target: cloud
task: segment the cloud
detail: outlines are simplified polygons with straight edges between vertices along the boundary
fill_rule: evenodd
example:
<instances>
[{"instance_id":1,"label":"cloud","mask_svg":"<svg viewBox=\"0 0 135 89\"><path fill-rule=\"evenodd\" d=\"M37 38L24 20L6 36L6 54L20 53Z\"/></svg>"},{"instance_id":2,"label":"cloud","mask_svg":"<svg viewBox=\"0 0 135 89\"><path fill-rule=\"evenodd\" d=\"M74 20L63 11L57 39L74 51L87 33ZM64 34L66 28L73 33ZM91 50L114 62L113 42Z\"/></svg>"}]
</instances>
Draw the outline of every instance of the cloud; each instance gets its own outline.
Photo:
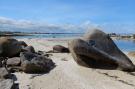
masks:
<instances>
[{"instance_id":1,"label":"cloud","mask_svg":"<svg viewBox=\"0 0 135 89\"><path fill-rule=\"evenodd\" d=\"M33 22L25 20L18 20L2 17L0 17L0 30L7 31L16 31L31 32L51 32L56 33L54 32L61 33L84 33L88 27L88 25L92 27L92 25L89 25L92 23L87 22L83 24L79 25L67 24L53 24L45 23Z\"/></svg>"},{"instance_id":2,"label":"cloud","mask_svg":"<svg viewBox=\"0 0 135 89\"><path fill-rule=\"evenodd\" d=\"M13 31L30 32L38 32L55 33L84 33L92 29L93 29L97 28L102 30L108 33L114 32L117 33L135 33L135 24L125 23L126 24L114 23L108 23L100 24L96 24L90 21L86 21L82 23L77 25L73 24L52 24L40 22L34 22L26 20L17 20L9 18L4 17L0 17L0 31Z\"/></svg>"}]
</instances>

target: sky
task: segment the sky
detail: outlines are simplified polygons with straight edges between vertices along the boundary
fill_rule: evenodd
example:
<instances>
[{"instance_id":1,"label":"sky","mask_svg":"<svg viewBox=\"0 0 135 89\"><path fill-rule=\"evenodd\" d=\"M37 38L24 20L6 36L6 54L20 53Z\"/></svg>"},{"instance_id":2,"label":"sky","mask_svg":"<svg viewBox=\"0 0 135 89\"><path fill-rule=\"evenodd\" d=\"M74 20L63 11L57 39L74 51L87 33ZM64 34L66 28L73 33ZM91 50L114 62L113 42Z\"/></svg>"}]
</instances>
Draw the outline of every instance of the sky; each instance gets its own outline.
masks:
<instances>
[{"instance_id":1,"label":"sky","mask_svg":"<svg viewBox=\"0 0 135 89\"><path fill-rule=\"evenodd\" d=\"M121 31L130 33L135 32L135 0L0 0L0 22L3 29L5 26L6 23L4 23L4 27L3 27L3 20L7 20L4 22L8 22L8 26L9 26L9 22L8 21L12 22L12 21L17 23L18 21L20 22L21 20L21 24L27 22L35 22L39 24L43 23L48 25L49 24L65 24L63 25L68 24L80 27L80 25L83 26L87 26L91 24L97 25L101 27L107 32L120 32L117 30L121 29Z\"/></svg>"}]
</instances>

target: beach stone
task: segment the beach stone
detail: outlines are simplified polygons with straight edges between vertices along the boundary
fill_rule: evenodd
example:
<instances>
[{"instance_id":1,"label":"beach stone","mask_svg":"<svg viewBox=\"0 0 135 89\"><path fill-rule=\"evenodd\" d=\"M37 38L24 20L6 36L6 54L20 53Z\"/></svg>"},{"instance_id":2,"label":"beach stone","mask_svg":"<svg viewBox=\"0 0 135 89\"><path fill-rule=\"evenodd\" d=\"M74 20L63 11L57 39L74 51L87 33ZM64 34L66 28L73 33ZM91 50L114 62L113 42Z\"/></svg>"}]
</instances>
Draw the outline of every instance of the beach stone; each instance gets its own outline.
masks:
<instances>
[{"instance_id":1,"label":"beach stone","mask_svg":"<svg viewBox=\"0 0 135 89\"><path fill-rule=\"evenodd\" d=\"M27 73L44 73L48 72L53 68L54 68L55 65L52 60L44 56L32 53L28 52L24 52L20 54L21 62L22 62L21 66L23 71Z\"/></svg>"},{"instance_id":2,"label":"beach stone","mask_svg":"<svg viewBox=\"0 0 135 89\"><path fill-rule=\"evenodd\" d=\"M9 74L10 73L6 70L7 69L3 67L1 68L0 69L0 79L3 79L8 78Z\"/></svg>"},{"instance_id":3,"label":"beach stone","mask_svg":"<svg viewBox=\"0 0 135 89\"><path fill-rule=\"evenodd\" d=\"M117 69L125 71L133 71L135 70L135 66L134 65L128 57L120 50L109 36L103 32L97 29L95 29L84 35L85 36L81 39L75 39L69 42L69 48L72 55L74 59L79 65L92 68L107 69Z\"/></svg>"},{"instance_id":4,"label":"beach stone","mask_svg":"<svg viewBox=\"0 0 135 89\"><path fill-rule=\"evenodd\" d=\"M69 49L61 45L56 45L54 46L53 47L53 52L65 53L69 53Z\"/></svg>"},{"instance_id":5,"label":"beach stone","mask_svg":"<svg viewBox=\"0 0 135 89\"><path fill-rule=\"evenodd\" d=\"M40 55L48 57L52 55L53 54L48 54L44 51L38 51L37 54Z\"/></svg>"},{"instance_id":6,"label":"beach stone","mask_svg":"<svg viewBox=\"0 0 135 89\"><path fill-rule=\"evenodd\" d=\"M43 51L38 51L37 54L41 55L45 55L46 53Z\"/></svg>"},{"instance_id":7,"label":"beach stone","mask_svg":"<svg viewBox=\"0 0 135 89\"><path fill-rule=\"evenodd\" d=\"M29 52L35 53L35 50L33 46L28 46L23 49L24 51Z\"/></svg>"},{"instance_id":8,"label":"beach stone","mask_svg":"<svg viewBox=\"0 0 135 89\"><path fill-rule=\"evenodd\" d=\"M8 58L6 65L7 63L7 66L19 66L21 63L20 57L14 57L12 58Z\"/></svg>"},{"instance_id":9,"label":"beach stone","mask_svg":"<svg viewBox=\"0 0 135 89\"><path fill-rule=\"evenodd\" d=\"M18 41L15 39L7 37L0 37L0 57L12 57L20 53L21 49L21 47Z\"/></svg>"},{"instance_id":10,"label":"beach stone","mask_svg":"<svg viewBox=\"0 0 135 89\"><path fill-rule=\"evenodd\" d=\"M7 79L1 80L0 78L0 89L15 89L14 86L14 81L11 79Z\"/></svg>"}]
</instances>

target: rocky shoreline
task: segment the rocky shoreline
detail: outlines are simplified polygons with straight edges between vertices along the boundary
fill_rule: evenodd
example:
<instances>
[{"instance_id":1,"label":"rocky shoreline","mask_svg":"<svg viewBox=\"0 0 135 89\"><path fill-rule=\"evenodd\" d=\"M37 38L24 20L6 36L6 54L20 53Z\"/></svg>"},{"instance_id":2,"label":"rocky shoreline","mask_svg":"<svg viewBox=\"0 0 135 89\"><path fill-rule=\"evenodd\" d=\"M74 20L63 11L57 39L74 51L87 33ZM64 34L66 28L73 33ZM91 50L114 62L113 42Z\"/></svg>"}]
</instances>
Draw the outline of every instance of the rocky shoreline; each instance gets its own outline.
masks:
<instances>
[{"instance_id":1,"label":"rocky shoreline","mask_svg":"<svg viewBox=\"0 0 135 89\"><path fill-rule=\"evenodd\" d=\"M14 42L20 43L18 45L23 44L21 51L19 49L19 54L20 55L16 56L7 55L11 57L7 57L6 68L7 68L6 70L3 64L1 68L0 72L2 72L0 76L1 76L0 83L0 89L134 89L135 87L135 72L127 72L116 70L101 69L82 67L84 66L79 66L74 60L72 56L69 52L67 48L68 48L68 43L73 39L38 39L40 38L34 39L30 39L24 38L26 39L18 39ZM132 55L125 53L131 60L135 65L135 60L134 53L131 53L134 55ZM44 69L47 69L49 66L49 72L46 72ZM12 47L14 51L14 53L17 46L16 47ZM38 71L40 70L38 69L43 69L43 70ZM10 50L7 51L10 52ZM4 63L3 61L2 64Z\"/></svg>"}]
</instances>

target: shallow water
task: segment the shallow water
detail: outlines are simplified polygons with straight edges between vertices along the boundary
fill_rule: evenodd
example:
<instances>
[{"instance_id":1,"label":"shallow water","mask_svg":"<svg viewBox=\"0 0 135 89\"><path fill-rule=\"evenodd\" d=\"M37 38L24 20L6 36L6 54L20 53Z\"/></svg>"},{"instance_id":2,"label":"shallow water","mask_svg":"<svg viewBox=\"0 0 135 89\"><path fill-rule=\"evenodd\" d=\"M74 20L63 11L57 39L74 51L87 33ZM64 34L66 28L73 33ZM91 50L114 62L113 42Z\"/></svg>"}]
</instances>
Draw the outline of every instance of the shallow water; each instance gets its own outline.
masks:
<instances>
[{"instance_id":1,"label":"shallow water","mask_svg":"<svg viewBox=\"0 0 135 89\"><path fill-rule=\"evenodd\" d=\"M83 34L80 33L76 34L73 33L71 34L66 33L68 34L64 33L66 34L36 34L28 36L17 36L14 38L20 38L18 39L25 38L66 38L75 37L79 37L83 35Z\"/></svg>"},{"instance_id":2,"label":"shallow water","mask_svg":"<svg viewBox=\"0 0 135 89\"><path fill-rule=\"evenodd\" d=\"M135 40L114 40L114 41L119 48L123 51L135 51Z\"/></svg>"}]
</instances>

